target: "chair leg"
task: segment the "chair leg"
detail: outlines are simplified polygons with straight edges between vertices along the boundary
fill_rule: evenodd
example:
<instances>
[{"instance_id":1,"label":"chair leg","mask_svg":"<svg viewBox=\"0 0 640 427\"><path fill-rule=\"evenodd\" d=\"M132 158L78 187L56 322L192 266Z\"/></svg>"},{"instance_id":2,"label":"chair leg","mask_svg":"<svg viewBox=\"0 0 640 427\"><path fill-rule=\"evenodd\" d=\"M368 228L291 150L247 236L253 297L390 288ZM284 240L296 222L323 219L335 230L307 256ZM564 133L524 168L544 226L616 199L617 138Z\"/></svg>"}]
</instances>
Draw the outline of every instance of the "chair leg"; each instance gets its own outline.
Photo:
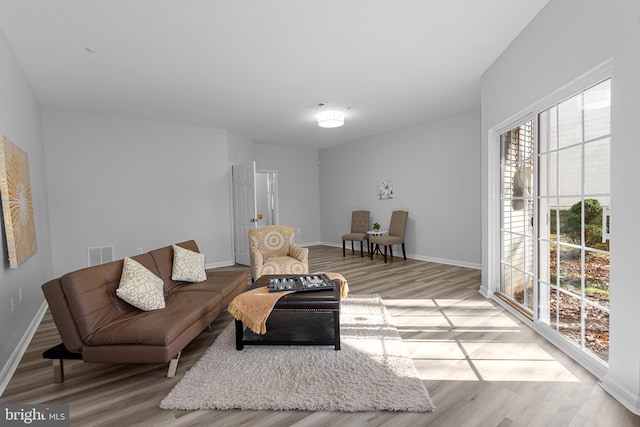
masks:
<instances>
[{"instance_id":1,"label":"chair leg","mask_svg":"<svg viewBox=\"0 0 640 427\"><path fill-rule=\"evenodd\" d=\"M402 247L403 255L404 260L406 261L407 257L406 259L405 245L406 244L402 243Z\"/></svg>"},{"instance_id":2,"label":"chair leg","mask_svg":"<svg viewBox=\"0 0 640 427\"><path fill-rule=\"evenodd\" d=\"M352 239L351 243L352 249L352 255L355 253L354 248L354 242Z\"/></svg>"},{"instance_id":3,"label":"chair leg","mask_svg":"<svg viewBox=\"0 0 640 427\"><path fill-rule=\"evenodd\" d=\"M364 252L363 251L364 240L363 242L361 239L360 244L361 257L363 257Z\"/></svg>"},{"instance_id":4,"label":"chair leg","mask_svg":"<svg viewBox=\"0 0 640 427\"><path fill-rule=\"evenodd\" d=\"M393 258L393 256L392 245L389 245L389 247L390 257Z\"/></svg>"},{"instance_id":5,"label":"chair leg","mask_svg":"<svg viewBox=\"0 0 640 427\"><path fill-rule=\"evenodd\" d=\"M346 255L345 251L345 247L346 243L344 239L342 242L343 243L342 248L343 246L343 257L347 256Z\"/></svg>"},{"instance_id":6,"label":"chair leg","mask_svg":"<svg viewBox=\"0 0 640 427\"><path fill-rule=\"evenodd\" d=\"M385 245L384 246L384 263L387 263L387 247L389 246Z\"/></svg>"}]
</instances>

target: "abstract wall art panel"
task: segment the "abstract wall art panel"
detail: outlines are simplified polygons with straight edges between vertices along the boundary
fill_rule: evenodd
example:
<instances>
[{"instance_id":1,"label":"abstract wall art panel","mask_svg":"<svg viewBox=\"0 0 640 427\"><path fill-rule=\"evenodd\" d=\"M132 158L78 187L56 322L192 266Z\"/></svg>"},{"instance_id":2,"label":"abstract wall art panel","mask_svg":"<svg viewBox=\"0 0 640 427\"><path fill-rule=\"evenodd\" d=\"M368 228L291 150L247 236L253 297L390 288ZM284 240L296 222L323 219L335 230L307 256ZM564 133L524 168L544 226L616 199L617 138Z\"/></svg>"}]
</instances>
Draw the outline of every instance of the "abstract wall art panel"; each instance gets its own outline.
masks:
<instances>
[{"instance_id":1,"label":"abstract wall art panel","mask_svg":"<svg viewBox=\"0 0 640 427\"><path fill-rule=\"evenodd\" d=\"M10 268L16 268L37 252L34 215L29 173L28 155L4 136L0 140L0 192Z\"/></svg>"}]
</instances>

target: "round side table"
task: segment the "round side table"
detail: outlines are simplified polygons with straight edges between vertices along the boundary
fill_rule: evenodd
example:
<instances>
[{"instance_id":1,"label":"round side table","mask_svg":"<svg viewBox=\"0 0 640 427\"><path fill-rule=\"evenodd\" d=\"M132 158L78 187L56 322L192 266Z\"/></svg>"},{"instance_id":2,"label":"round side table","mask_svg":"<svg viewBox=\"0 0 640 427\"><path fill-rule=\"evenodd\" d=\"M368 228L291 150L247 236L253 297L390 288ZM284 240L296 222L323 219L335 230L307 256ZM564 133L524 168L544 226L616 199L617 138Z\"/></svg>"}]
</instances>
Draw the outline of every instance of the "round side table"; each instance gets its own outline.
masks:
<instances>
[{"instance_id":1,"label":"round side table","mask_svg":"<svg viewBox=\"0 0 640 427\"><path fill-rule=\"evenodd\" d=\"M370 230L372 231L367 231L367 234L369 234L369 236L380 236L384 235L389 231L383 230ZM375 249L373 248L373 244L371 244L371 249L370 247L371 254L371 258L374 254L378 253L377 254L383 255L381 250L380 249L378 244L375 245Z\"/></svg>"}]
</instances>

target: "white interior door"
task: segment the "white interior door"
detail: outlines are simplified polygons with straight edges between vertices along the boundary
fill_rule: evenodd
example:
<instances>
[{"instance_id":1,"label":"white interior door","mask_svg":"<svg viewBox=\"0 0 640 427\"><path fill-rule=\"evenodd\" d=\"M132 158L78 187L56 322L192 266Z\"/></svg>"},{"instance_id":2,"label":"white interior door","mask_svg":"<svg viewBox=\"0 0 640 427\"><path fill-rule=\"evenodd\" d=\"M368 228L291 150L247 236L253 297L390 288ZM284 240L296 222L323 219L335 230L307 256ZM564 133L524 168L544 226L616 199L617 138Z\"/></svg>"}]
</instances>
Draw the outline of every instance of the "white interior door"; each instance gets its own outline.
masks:
<instances>
[{"instance_id":1,"label":"white interior door","mask_svg":"<svg viewBox=\"0 0 640 427\"><path fill-rule=\"evenodd\" d=\"M256 196L256 169L255 162L232 165L232 185L234 234L235 254L235 262L239 264L250 265L249 242L248 233L250 229L256 228L258 223L256 216L257 205Z\"/></svg>"}]
</instances>

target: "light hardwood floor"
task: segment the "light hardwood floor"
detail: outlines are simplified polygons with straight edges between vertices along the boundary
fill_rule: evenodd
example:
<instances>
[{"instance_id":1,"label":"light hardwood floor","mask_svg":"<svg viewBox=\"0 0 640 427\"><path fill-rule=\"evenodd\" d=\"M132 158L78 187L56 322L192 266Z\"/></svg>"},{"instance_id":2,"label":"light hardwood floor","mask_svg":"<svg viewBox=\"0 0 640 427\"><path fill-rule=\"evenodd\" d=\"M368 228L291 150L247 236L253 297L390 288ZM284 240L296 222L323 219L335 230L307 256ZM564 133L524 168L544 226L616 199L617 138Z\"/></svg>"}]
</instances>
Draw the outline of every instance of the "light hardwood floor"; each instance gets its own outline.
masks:
<instances>
[{"instance_id":1,"label":"light hardwood floor","mask_svg":"<svg viewBox=\"0 0 640 427\"><path fill-rule=\"evenodd\" d=\"M381 257L372 260L348 253L343 259L341 247L314 246L310 248L310 271L334 271L342 273L347 279L352 293L380 294L393 318L436 407L433 413L424 414L380 412L366 413L340 413L285 411L242 411L238 410L166 411L159 409L159 402L201 356L231 319L226 312L215 321L210 331L205 331L183 351L175 378L166 378L167 365L126 365L86 364L80 361L66 361L66 381L62 384L53 384L51 362L40 357L43 351L59 342L58 333L49 314L45 316L0 401L20 403L69 403L72 426L123 426L142 425L165 426L390 426L500 426L582 427L587 426L640 426L640 419L608 395L597 383L596 378L499 306L479 295L481 275L479 270L399 258L384 264ZM249 270L242 265L228 268Z\"/></svg>"}]
</instances>

